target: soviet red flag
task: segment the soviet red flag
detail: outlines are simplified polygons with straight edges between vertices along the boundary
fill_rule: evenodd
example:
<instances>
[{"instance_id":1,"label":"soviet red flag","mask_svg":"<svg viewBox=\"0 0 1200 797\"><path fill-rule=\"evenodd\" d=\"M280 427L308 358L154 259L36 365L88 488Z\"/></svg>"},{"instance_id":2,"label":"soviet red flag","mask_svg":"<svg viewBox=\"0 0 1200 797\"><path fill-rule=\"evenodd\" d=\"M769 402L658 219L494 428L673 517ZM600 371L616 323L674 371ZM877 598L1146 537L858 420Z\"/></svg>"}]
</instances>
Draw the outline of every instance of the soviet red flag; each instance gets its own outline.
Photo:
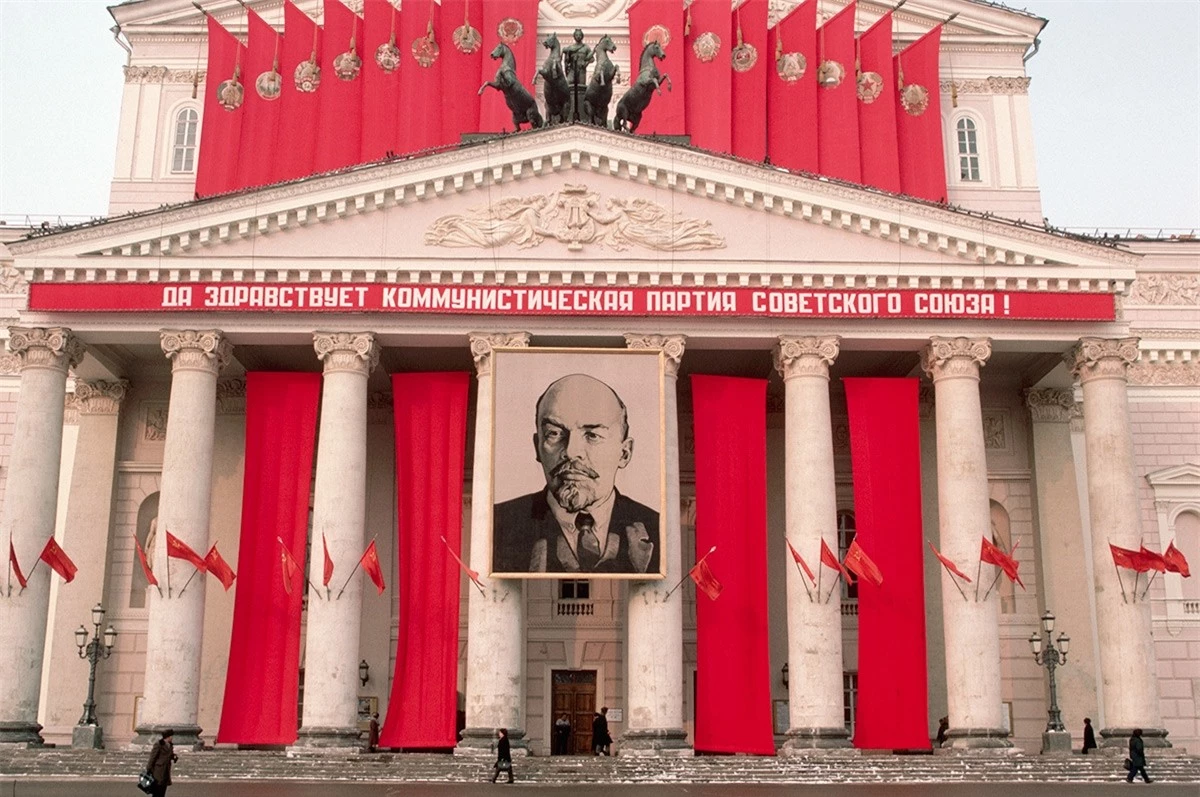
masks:
<instances>
[{"instance_id":1,"label":"soviet red flag","mask_svg":"<svg viewBox=\"0 0 1200 797\"><path fill-rule=\"evenodd\" d=\"M54 538L50 537L40 555L40 560L45 562L68 583L73 580L77 572L77 567L58 544Z\"/></svg>"},{"instance_id":2,"label":"soviet red flag","mask_svg":"<svg viewBox=\"0 0 1200 797\"><path fill-rule=\"evenodd\" d=\"M1185 578L1190 578L1190 569L1187 561L1183 554L1174 545L1174 541L1172 541L1162 555L1167 571L1178 573Z\"/></svg>"},{"instance_id":3,"label":"soviet red flag","mask_svg":"<svg viewBox=\"0 0 1200 797\"><path fill-rule=\"evenodd\" d=\"M323 586L328 587L334 571L334 564L329 552L326 538L323 532L322 538L324 562L323 569Z\"/></svg>"},{"instance_id":4,"label":"soviet red flag","mask_svg":"<svg viewBox=\"0 0 1200 797\"><path fill-rule=\"evenodd\" d=\"M10 539L10 549L9 560L11 568L15 575L19 584L23 589L27 587L27 580L20 567L11 538Z\"/></svg>"},{"instance_id":5,"label":"soviet red flag","mask_svg":"<svg viewBox=\"0 0 1200 797\"><path fill-rule=\"evenodd\" d=\"M689 571L689 575L696 585L697 589L702 592L711 600L717 600L724 588L715 577L708 565L706 560L702 559Z\"/></svg>"},{"instance_id":6,"label":"soviet red flag","mask_svg":"<svg viewBox=\"0 0 1200 797\"><path fill-rule=\"evenodd\" d=\"M283 584L285 593L289 595L292 593L295 577L301 568L297 563L281 537L277 537L281 551L281 565Z\"/></svg>"},{"instance_id":7,"label":"soviet red flag","mask_svg":"<svg viewBox=\"0 0 1200 797\"><path fill-rule=\"evenodd\" d=\"M980 557L981 561L992 564L1000 568L1010 580L1025 588L1018 574L1019 565L1014 558L1004 552L987 538L983 536Z\"/></svg>"},{"instance_id":8,"label":"soviet red flag","mask_svg":"<svg viewBox=\"0 0 1200 797\"><path fill-rule=\"evenodd\" d=\"M153 573L146 554L140 542L135 534L133 534L136 550L141 567L148 584L154 586L158 586L157 580Z\"/></svg>"},{"instance_id":9,"label":"soviet red flag","mask_svg":"<svg viewBox=\"0 0 1200 797\"><path fill-rule=\"evenodd\" d=\"M185 543L176 537L169 531L166 532L167 548L167 553L168 557L186 560L194 565L197 570L203 573L207 571L207 565L203 557L202 557Z\"/></svg>"},{"instance_id":10,"label":"soviet red flag","mask_svg":"<svg viewBox=\"0 0 1200 797\"><path fill-rule=\"evenodd\" d=\"M851 570L860 580L865 580L877 587L881 586L883 582L883 575L878 567L859 545L857 539L851 541L844 562L847 569Z\"/></svg>"},{"instance_id":11,"label":"soviet red flag","mask_svg":"<svg viewBox=\"0 0 1200 797\"><path fill-rule=\"evenodd\" d=\"M948 571L970 583L972 579L960 570L953 561L943 555L932 543L927 541L931 549L937 558Z\"/></svg>"},{"instance_id":12,"label":"soviet red flag","mask_svg":"<svg viewBox=\"0 0 1200 797\"><path fill-rule=\"evenodd\" d=\"M1140 547L1139 554L1149 570L1153 570L1162 573L1167 572L1167 566L1163 556L1156 552L1149 550L1144 545Z\"/></svg>"},{"instance_id":13,"label":"soviet red flag","mask_svg":"<svg viewBox=\"0 0 1200 797\"><path fill-rule=\"evenodd\" d=\"M215 543L206 555L205 560L208 567L208 572L219 579L226 591L231 587L236 577L235 573L230 566L218 551Z\"/></svg>"},{"instance_id":14,"label":"soviet red flag","mask_svg":"<svg viewBox=\"0 0 1200 797\"><path fill-rule=\"evenodd\" d=\"M824 540L822 538L820 558L821 563L832 569L836 570L849 585L855 583L846 569L833 553Z\"/></svg>"},{"instance_id":15,"label":"soviet red flag","mask_svg":"<svg viewBox=\"0 0 1200 797\"><path fill-rule=\"evenodd\" d=\"M792 557L796 563L803 571L810 581L815 583L816 579L810 568L800 554L792 545L790 540L785 540L787 544Z\"/></svg>"},{"instance_id":16,"label":"soviet red flag","mask_svg":"<svg viewBox=\"0 0 1200 797\"><path fill-rule=\"evenodd\" d=\"M375 541L373 540L369 545L360 560L360 564L376 586L379 594L383 594L385 590L385 583L378 555Z\"/></svg>"},{"instance_id":17,"label":"soviet red flag","mask_svg":"<svg viewBox=\"0 0 1200 797\"><path fill-rule=\"evenodd\" d=\"M482 590L484 586L480 580L478 572L471 569L466 564L454 550L450 546L444 536L442 540L450 554L458 564L463 571L472 582Z\"/></svg>"},{"instance_id":18,"label":"soviet red flag","mask_svg":"<svg viewBox=\"0 0 1200 797\"><path fill-rule=\"evenodd\" d=\"M1110 549L1115 565L1118 567L1132 570L1136 572L1146 572L1149 568L1143 559L1139 551L1135 551L1114 545L1110 543Z\"/></svg>"}]
</instances>

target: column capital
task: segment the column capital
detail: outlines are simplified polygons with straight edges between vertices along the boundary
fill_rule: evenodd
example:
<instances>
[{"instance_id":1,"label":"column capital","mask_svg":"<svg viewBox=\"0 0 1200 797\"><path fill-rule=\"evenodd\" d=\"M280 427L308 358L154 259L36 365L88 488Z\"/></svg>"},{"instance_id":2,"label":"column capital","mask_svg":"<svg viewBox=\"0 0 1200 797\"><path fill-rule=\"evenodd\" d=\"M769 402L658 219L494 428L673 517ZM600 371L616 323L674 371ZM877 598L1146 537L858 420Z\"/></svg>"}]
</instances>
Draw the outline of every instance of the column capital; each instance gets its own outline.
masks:
<instances>
[{"instance_id":1,"label":"column capital","mask_svg":"<svg viewBox=\"0 0 1200 797\"><path fill-rule=\"evenodd\" d=\"M18 360L18 369L35 368L58 370L65 373L79 364L86 351L86 347L70 329L61 327L40 328L20 327L9 327L8 349Z\"/></svg>"},{"instance_id":2,"label":"column capital","mask_svg":"<svg viewBox=\"0 0 1200 797\"><path fill-rule=\"evenodd\" d=\"M373 332L330 332L318 331L313 333L315 353L324 364L324 373L347 372L369 375L379 363L380 351Z\"/></svg>"},{"instance_id":3,"label":"column capital","mask_svg":"<svg viewBox=\"0 0 1200 797\"><path fill-rule=\"evenodd\" d=\"M1024 391L1025 401L1034 423L1044 422L1069 423L1075 408L1075 403L1073 391L1068 389L1050 388L1035 388Z\"/></svg>"},{"instance_id":4,"label":"column capital","mask_svg":"<svg viewBox=\"0 0 1200 797\"><path fill-rule=\"evenodd\" d=\"M1135 337L1111 339L1084 337L1064 355L1064 360L1074 375L1083 383L1100 378L1126 380L1128 366L1138 360L1140 354L1138 349L1139 339Z\"/></svg>"},{"instance_id":5,"label":"column capital","mask_svg":"<svg viewBox=\"0 0 1200 797\"><path fill-rule=\"evenodd\" d=\"M221 330L171 330L165 329L160 331L160 344L165 355L172 363L172 372L189 370L202 371L216 375L228 364L232 354L232 346Z\"/></svg>"},{"instance_id":6,"label":"column capital","mask_svg":"<svg viewBox=\"0 0 1200 797\"><path fill-rule=\"evenodd\" d=\"M685 350L686 340L686 335L673 335L625 333L626 348L638 350L656 349L661 351L665 356L666 375L673 378L677 376L680 363Z\"/></svg>"},{"instance_id":7,"label":"column capital","mask_svg":"<svg viewBox=\"0 0 1200 797\"><path fill-rule=\"evenodd\" d=\"M469 336L470 348L475 363L477 379L491 375L493 350L497 348L524 348L528 347L531 335L526 332L471 332Z\"/></svg>"},{"instance_id":8,"label":"column capital","mask_svg":"<svg viewBox=\"0 0 1200 797\"><path fill-rule=\"evenodd\" d=\"M921 352L921 366L924 372L936 382L943 378L979 378L979 370L989 359L991 352L991 343L989 338L975 338L959 337L949 338L932 336L930 342Z\"/></svg>"},{"instance_id":9,"label":"column capital","mask_svg":"<svg viewBox=\"0 0 1200 797\"><path fill-rule=\"evenodd\" d=\"M840 336L806 337L780 336L773 352L773 361L776 369L785 380L800 376L813 376L829 379L829 368L836 359L840 351Z\"/></svg>"},{"instance_id":10,"label":"column capital","mask_svg":"<svg viewBox=\"0 0 1200 797\"><path fill-rule=\"evenodd\" d=\"M74 395L75 396L74 407L81 415L116 415L127 392L129 384L126 380L88 380L76 379Z\"/></svg>"}]
</instances>

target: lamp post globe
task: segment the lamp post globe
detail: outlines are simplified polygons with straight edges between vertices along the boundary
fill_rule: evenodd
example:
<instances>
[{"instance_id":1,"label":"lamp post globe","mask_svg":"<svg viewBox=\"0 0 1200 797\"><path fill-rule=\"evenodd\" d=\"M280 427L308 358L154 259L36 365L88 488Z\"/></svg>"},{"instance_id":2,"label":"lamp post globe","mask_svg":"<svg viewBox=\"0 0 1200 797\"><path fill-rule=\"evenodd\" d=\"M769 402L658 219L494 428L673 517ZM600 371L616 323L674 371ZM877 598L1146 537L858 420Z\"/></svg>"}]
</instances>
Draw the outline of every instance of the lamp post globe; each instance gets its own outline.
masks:
<instances>
[{"instance_id":1,"label":"lamp post globe","mask_svg":"<svg viewBox=\"0 0 1200 797\"><path fill-rule=\"evenodd\" d=\"M1029 638L1030 648L1036 663L1047 669L1049 690L1048 722L1044 732L1042 753L1071 753L1071 738L1061 720L1061 713L1057 700L1057 690L1055 672L1056 668L1065 664L1070 640L1069 636L1060 632L1057 642L1052 635L1055 625L1055 616L1047 609L1040 618L1040 629L1033 632Z\"/></svg>"},{"instance_id":2,"label":"lamp post globe","mask_svg":"<svg viewBox=\"0 0 1200 797\"><path fill-rule=\"evenodd\" d=\"M83 713L72 734L72 746L99 749L103 748L103 732L97 721L95 710L95 686L96 668L99 661L109 657L116 642L117 632L111 624L101 633L101 628L104 622L105 609L98 603L92 610L93 631L90 635L86 627L82 625L76 630L75 635L79 658L88 661L89 673L87 697L83 705Z\"/></svg>"}]
</instances>

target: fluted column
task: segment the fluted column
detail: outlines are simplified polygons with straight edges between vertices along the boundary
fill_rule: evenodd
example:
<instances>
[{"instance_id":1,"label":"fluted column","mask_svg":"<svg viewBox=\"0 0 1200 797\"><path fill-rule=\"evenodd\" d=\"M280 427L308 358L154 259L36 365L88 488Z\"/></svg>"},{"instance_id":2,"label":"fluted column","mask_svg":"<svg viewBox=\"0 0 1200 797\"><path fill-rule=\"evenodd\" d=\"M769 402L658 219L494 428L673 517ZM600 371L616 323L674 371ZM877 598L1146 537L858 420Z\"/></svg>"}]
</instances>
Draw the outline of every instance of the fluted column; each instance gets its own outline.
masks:
<instances>
[{"instance_id":1,"label":"fluted column","mask_svg":"<svg viewBox=\"0 0 1200 797\"><path fill-rule=\"evenodd\" d=\"M837 530L833 442L829 392L829 369L840 351L840 337L780 337L774 353L775 367L784 378L786 395L785 424L786 532L789 543L809 561L816 565L823 535L834 535L825 541L837 551ZM843 676L841 602L837 597L826 602L812 585L807 590L799 572L788 563L786 580L789 680L789 729L783 752L791 754L816 748L850 747L843 711Z\"/></svg>"},{"instance_id":2,"label":"fluted column","mask_svg":"<svg viewBox=\"0 0 1200 797\"><path fill-rule=\"evenodd\" d=\"M978 373L991 354L989 339L934 337L922 353L922 367L934 382L937 448L938 504L941 549L953 562L977 562L982 538L991 539L989 496ZM999 597L996 590L985 600L977 600L971 592L965 601L947 580L953 577L943 571L943 619L950 732L945 746L959 748L1011 747L1003 727L999 631Z\"/></svg>"},{"instance_id":3,"label":"fluted column","mask_svg":"<svg viewBox=\"0 0 1200 797\"><path fill-rule=\"evenodd\" d=\"M233 349L221 330L162 330L160 347L173 366L160 490L158 525L160 530L151 557L164 594L149 589L149 615L142 723L138 725L136 743L151 743L163 728L174 728L176 746L199 745L198 707L206 578L197 577L183 590L193 566L178 560L172 564L167 557L166 535L168 531L203 556L208 549L217 376L229 360ZM168 568L172 568L171 581L167 585Z\"/></svg>"},{"instance_id":4,"label":"fluted column","mask_svg":"<svg viewBox=\"0 0 1200 797\"><path fill-rule=\"evenodd\" d=\"M28 581L28 587L22 590L9 569L2 588L0 602L0 743L41 744L38 705L49 600L51 571L44 564L34 568L45 542L54 534L63 432L65 387L68 371L82 360L85 348L69 329L11 327L8 348L19 360L20 384L4 502L0 514L0 540L11 543Z\"/></svg>"},{"instance_id":5,"label":"fluted column","mask_svg":"<svg viewBox=\"0 0 1200 797\"><path fill-rule=\"evenodd\" d=\"M1139 357L1137 338L1113 339L1084 338L1067 354L1067 361L1082 385L1088 494L1104 711L1101 746L1125 747L1134 728L1142 728L1144 743L1152 747L1169 746L1160 713L1149 600L1140 595L1146 578L1135 579L1128 569L1120 573L1125 588L1119 583L1109 544L1137 550L1141 544L1140 507L1128 406L1127 369ZM1140 581L1141 586L1135 596L1130 586Z\"/></svg>"},{"instance_id":6,"label":"fluted column","mask_svg":"<svg viewBox=\"0 0 1200 797\"><path fill-rule=\"evenodd\" d=\"M318 552L323 538L334 561L343 568L356 567L365 548L368 378L380 359L373 333L317 332L313 335L316 354L325 363L316 462L311 551ZM352 747L359 744L357 697L359 652L364 573L355 572L340 595L340 585L327 596L310 595L307 605L303 715L296 745L315 747ZM313 553L309 563L309 580L318 585L323 577L323 556Z\"/></svg>"},{"instance_id":7,"label":"fluted column","mask_svg":"<svg viewBox=\"0 0 1200 797\"><path fill-rule=\"evenodd\" d=\"M684 352L686 337L682 335L625 334L627 347L631 349L658 349L664 353L664 406L665 462L666 502L661 512L665 579L629 582L627 614L626 683L626 729L621 738L620 754L638 756L684 755L692 753L684 731L683 692L683 602L680 594L669 600L664 597L668 589L683 577L677 388L678 368Z\"/></svg>"},{"instance_id":8,"label":"fluted column","mask_svg":"<svg viewBox=\"0 0 1200 797\"><path fill-rule=\"evenodd\" d=\"M469 590L466 694L465 699L466 726L456 752L467 754L491 754L497 728L508 728L510 740L517 747L524 746L525 688L523 647L525 618L522 581L487 577L484 593ZM529 334L521 332L502 333L472 333L469 339L477 376L476 420L472 472L470 540L469 558L472 569L485 574L491 570L493 492L492 494L493 411L492 371L494 348L528 347Z\"/></svg>"}]
</instances>

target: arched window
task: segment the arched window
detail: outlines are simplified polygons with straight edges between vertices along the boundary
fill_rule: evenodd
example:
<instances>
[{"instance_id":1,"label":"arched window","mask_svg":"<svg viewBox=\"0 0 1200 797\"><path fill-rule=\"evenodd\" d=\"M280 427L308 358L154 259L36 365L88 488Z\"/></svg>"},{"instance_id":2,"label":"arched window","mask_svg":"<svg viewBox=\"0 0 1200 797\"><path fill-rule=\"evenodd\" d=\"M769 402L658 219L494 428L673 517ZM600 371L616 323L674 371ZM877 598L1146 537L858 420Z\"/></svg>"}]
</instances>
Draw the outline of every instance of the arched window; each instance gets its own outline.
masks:
<instances>
[{"instance_id":1,"label":"arched window","mask_svg":"<svg viewBox=\"0 0 1200 797\"><path fill-rule=\"evenodd\" d=\"M967 116L959 119L956 125L960 181L980 181L980 162L978 150L977 131L975 122Z\"/></svg>"},{"instance_id":2,"label":"arched window","mask_svg":"<svg viewBox=\"0 0 1200 797\"><path fill-rule=\"evenodd\" d=\"M839 559L844 560L847 551L856 534L856 524L854 512L846 510L839 510L836 515L838 531L838 550ZM842 583L842 594L845 599L857 600L857 584L849 585Z\"/></svg>"},{"instance_id":3,"label":"arched window","mask_svg":"<svg viewBox=\"0 0 1200 797\"><path fill-rule=\"evenodd\" d=\"M171 167L172 173L191 173L195 171L197 134L198 128L198 114L194 108L182 108L176 115L175 119Z\"/></svg>"},{"instance_id":4,"label":"arched window","mask_svg":"<svg viewBox=\"0 0 1200 797\"><path fill-rule=\"evenodd\" d=\"M1180 512L1174 522L1174 545L1187 559L1190 567L1196 567L1195 563L1200 562L1200 515L1192 511ZM1200 613L1200 579L1190 578L1182 580L1182 595L1185 601L1189 603L1194 612Z\"/></svg>"}]
</instances>

